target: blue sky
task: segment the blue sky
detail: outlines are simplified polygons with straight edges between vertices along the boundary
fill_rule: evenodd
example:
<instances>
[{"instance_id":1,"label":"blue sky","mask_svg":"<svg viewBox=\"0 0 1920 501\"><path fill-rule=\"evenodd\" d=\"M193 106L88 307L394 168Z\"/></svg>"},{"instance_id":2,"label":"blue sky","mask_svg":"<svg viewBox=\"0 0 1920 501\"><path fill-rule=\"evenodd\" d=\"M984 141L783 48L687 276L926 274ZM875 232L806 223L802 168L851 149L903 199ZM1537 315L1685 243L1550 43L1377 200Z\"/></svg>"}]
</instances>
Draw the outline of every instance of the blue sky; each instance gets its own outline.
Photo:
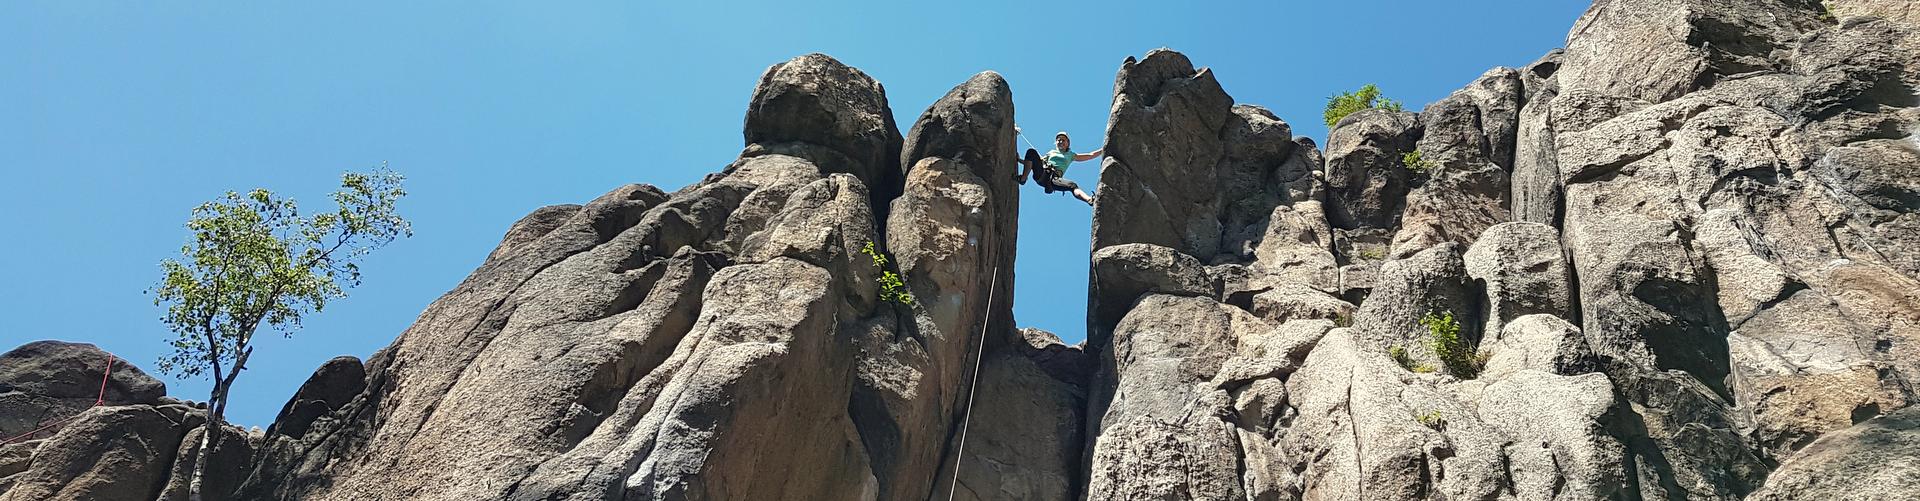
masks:
<instances>
[{"instance_id":1,"label":"blue sky","mask_svg":"<svg viewBox=\"0 0 1920 501\"><path fill-rule=\"evenodd\" d=\"M314 367L336 354L366 356L389 343L432 301L476 267L512 221L543 204L582 203L624 182L651 183L672 191L726 165L742 148L741 119L756 78L769 65L808 52L826 52L882 81L902 128L951 87L980 70L1000 71L1013 85L1018 120L1036 139L1065 128L1089 151L1102 135L1115 71L1123 59L1164 45L1211 67L1236 101L1270 107L1301 135L1324 139L1320 113L1326 96L1371 82L1413 107L1437 100L1494 65L1520 66L1559 45L1585 4L1563 1L1505 0L1464 3L1408 1L1219 4L1079 2L1042 6L1021 2L839 4L811 2L539 2L539 6L429 2L349 2L268 7L254 2L6 2L0 6L0 157L7 189L0 199L0 349L47 338L97 343L151 371L169 336L145 291L158 277L157 262L178 252L190 208L227 190L267 187L319 207L341 171L387 164L410 177L402 212L413 220L417 235L376 253L364 266L366 282L290 338L267 335L235 389L230 420L264 427ZM1068 197L1043 195L1029 185L1023 200L1016 297L1016 319L1075 341L1083 337L1089 208ZM208 381L165 378L174 396L205 400ZM1093 186L1094 164L1080 164L1069 176Z\"/></svg>"}]
</instances>

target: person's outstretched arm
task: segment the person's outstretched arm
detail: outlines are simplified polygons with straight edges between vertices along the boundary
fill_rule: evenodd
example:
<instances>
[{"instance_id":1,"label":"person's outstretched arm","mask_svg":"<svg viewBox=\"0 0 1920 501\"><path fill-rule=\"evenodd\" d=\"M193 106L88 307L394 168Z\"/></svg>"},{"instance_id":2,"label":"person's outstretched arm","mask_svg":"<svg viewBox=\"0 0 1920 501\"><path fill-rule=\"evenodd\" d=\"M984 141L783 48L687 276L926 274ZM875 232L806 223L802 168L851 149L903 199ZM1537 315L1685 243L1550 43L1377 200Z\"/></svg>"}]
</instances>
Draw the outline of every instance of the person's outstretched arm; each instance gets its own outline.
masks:
<instances>
[{"instance_id":1,"label":"person's outstretched arm","mask_svg":"<svg viewBox=\"0 0 1920 501\"><path fill-rule=\"evenodd\" d=\"M1104 147L1097 149L1092 152L1084 154L1076 154L1074 158L1075 161L1085 161L1094 159L1104 155Z\"/></svg>"}]
</instances>

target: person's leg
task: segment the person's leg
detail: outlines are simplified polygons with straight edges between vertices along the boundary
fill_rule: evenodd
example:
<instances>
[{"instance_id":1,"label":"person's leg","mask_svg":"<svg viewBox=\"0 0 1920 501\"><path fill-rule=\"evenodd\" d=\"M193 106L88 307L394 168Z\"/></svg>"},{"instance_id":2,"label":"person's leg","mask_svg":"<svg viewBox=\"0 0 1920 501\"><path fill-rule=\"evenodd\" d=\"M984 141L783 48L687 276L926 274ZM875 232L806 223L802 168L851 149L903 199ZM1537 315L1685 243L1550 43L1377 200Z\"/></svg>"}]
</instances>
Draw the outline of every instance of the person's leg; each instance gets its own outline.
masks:
<instances>
[{"instance_id":1,"label":"person's leg","mask_svg":"<svg viewBox=\"0 0 1920 501\"><path fill-rule=\"evenodd\" d=\"M1062 191L1068 191L1076 198L1090 205L1091 206L1094 202L1091 196L1081 189L1074 181L1061 177L1055 179L1056 186Z\"/></svg>"},{"instance_id":2,"label":"person's leg","mask_svg":"<svg viewBox=\"0 0 1920 501\"><path fill-rule=\"evenodd\" d=\"M1041 161L1039 153L1033 147L1026 150L1023 160L1021 163L1021 171L1016 177L1019 183L1024 185L1030 173L1034 171Z\"/></svg>"}]
</instances>

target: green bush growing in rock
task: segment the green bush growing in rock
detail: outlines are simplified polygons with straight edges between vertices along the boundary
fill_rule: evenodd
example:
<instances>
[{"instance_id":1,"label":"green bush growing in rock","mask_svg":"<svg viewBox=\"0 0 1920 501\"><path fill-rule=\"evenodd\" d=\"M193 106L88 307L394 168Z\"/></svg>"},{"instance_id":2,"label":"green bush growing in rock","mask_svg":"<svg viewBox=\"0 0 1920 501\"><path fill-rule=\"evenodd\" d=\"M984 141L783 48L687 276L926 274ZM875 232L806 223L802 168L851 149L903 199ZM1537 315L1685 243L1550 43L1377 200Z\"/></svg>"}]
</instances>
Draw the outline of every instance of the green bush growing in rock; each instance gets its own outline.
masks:
<instances>
[{"instance_id":1,"label":"green bush growing in rock","mask_svg":"<svg viewBox=\"0 0 1920 501\"><path fill-rule=\"evenodd\" d=\"M907 289L902 278L895 272L887 269L890 260L884 253L875 249L873 242L867 242L861 251L870 257L875 267L881 270L877 280L880 287L878 294L880 300L894 302L904 305L911 305L914 300L913 296Z\"/></svg>"},{"instance_id":2,"label":"green bush growing in rock","mask_svg":"<svg viewBox=\"0 0 1920 501\"><path fill-rule=\"evenodd\" d=\"M1475 354L1474 347L1470 346L1461 334L1460 327L1450 311L1437 314L1430 312L1420 320L1420 324L1429 331L1429 347L1450 373L1463 379L1471 379L1477 377L1483 360Z\"/></svg>"},{"instance_id":3,"label":"green bush growing in rock","mask_svg":"<svg viewBox=\"0 0 1920 501\"><path fill-rule=\"evenodd\" d=\"M1404 153L1401 158L1403 163L1409 171L1418 174L1428 174L1436 167L1435 163L1424 159L1421 152L1417 149L1410 152Z\"/></svg>"},{"instance_id":4,"label":"green bush growing in rock","mask_svg":"<svg viewBox=\"0 0 1920 501\"><path fill-rule=\"evenodd\" d=\"M1824 2L1821 2L1822 12L1819 16L1819 19L1826 22L1837 22L1837 17L1832 8L1832 7Z\"/></svg>"},{"instance_id":5,"label":"green bush growing in rock","mask_svg":"<svg viewBox=\"0 0 1920 501\"><path fill-rule=\"evenodd\" d=\"M1372 108L1378 108L1401 112L1404 108L1401 103L1382 97L1378 88L1373 84L1366 84L1356 91L1330 96L1324 112L1325 124L1330 128L1337 124L1343 118L1357 111Z\"/></svg>"},{"instance_id":6,"label":"green bush growing in rock","mask_svg":"<svg viewBox=\"0 0 1920 501\"><path fill-rule=\"evenodd\" d=\"M1381 260L1385 258L1385 250L1378 247L1369 248L1363 249L1357 252L1357 257L1366 260Z\"/></svg>"}]
</instances>

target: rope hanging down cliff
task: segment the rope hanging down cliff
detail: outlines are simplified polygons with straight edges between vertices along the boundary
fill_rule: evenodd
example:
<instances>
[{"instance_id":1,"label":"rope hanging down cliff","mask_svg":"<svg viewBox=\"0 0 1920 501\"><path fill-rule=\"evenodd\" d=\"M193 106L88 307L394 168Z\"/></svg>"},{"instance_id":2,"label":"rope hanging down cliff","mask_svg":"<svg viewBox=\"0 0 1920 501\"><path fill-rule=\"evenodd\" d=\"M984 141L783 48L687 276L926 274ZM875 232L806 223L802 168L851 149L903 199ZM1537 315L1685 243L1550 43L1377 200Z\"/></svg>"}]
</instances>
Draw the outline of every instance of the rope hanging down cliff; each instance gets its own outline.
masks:
<instances>
[{"instance_id":1,"label":"rope hanging down cliff","mask_svg":"<svg viewBox=\"0 0 1920 501\"><path fill-rule=\"evenodd\" d=\"M964 459L964 451L968 429L983 356L992 312L993 298L997 285L998 268L995 266L991 275L986 306L986 313L983 318L979 345L976 351L976 362L970 383L966 408L963 415L963 420L959 443L954 454L954 467L949 489L949 501L954 500L961 465Z\"/></svg>"}]
</instances>

